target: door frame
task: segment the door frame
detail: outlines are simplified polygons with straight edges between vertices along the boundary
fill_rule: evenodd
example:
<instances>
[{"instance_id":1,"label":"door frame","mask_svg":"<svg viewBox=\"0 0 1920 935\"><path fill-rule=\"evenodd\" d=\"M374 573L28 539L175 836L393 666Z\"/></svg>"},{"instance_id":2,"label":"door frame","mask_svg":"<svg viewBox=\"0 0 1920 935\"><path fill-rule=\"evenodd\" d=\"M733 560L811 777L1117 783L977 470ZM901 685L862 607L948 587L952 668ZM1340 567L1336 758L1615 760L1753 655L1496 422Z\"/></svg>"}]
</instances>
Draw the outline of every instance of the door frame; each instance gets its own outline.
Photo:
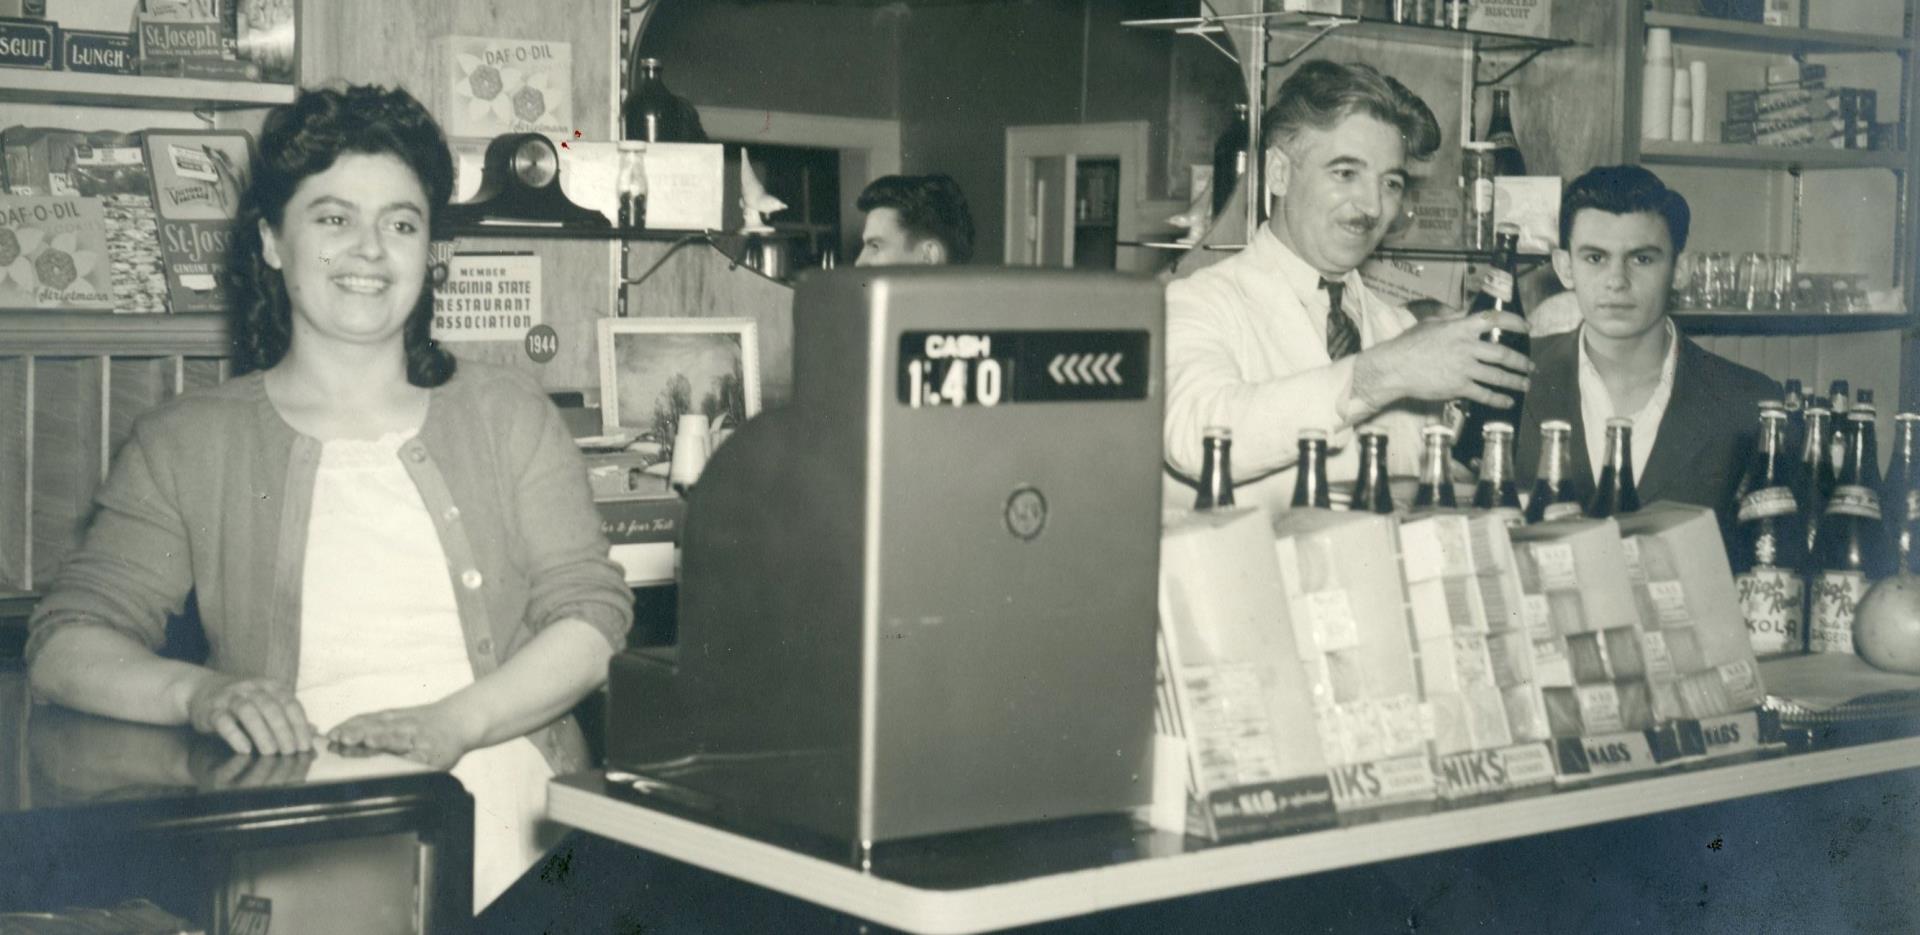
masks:
<instances>
[{"instance_id":1,"label":"door frame","mask_svg":"<svg viewBox=\"0 0 1920 935\"><path fill-rule=\"evenodd\" d=\"M1006 159L1003 263L1026 266L1026 229L1030 212L1027 193L1031 184L1030 160L1038 157L1065 156L1067 165L1066 182L1060 203L1066 220L1066 241L1063 247L1067 265L1072 265L1074 203L1078 157L1119 158L1121 165L1118 196L1117 235L1121 241L1137 239L1147 190L1149 123L1142 120L1096 123L1013 126L1006 128Z\"/></svg>"}]
</instances>

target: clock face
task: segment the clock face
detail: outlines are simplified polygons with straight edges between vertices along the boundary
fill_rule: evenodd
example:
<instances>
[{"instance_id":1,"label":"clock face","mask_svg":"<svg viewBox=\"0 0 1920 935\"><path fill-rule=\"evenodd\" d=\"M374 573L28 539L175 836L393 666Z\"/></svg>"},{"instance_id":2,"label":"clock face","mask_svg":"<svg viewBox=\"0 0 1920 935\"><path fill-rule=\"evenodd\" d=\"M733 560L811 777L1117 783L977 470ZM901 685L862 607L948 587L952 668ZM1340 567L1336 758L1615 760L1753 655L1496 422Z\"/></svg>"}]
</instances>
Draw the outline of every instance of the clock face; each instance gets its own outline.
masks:
<instances>
[{"instance_id":1,"label":"clock face","mask_svg":"<svg viewBox=\"0 0 1920 935\"><path fill-rule=\"evenodd\" d=\"M1117 331L1013 330L980 331L952 330L903 332L900 338L897 377L898 400L910 408L991 407L1015 403L1145 399L1148 390L1149 334L1143 330Z\"/></svg>"}]
</instances>

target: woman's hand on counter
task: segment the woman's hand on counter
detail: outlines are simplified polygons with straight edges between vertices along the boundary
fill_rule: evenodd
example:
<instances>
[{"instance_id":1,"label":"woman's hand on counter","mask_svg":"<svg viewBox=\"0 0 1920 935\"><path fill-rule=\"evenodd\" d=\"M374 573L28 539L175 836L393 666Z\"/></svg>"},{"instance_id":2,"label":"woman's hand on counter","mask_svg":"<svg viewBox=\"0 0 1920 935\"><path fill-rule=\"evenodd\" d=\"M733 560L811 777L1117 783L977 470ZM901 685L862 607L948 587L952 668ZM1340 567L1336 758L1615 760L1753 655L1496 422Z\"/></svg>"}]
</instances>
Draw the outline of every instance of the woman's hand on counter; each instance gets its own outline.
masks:
<instances>
[{"instance_id":1,"label":"woman's hand on counter","mask_svg":"<svg viewBox=\"0 0 1920 935\"><path fill-rule=\"evenodd\" d=\"M204 669L206 674L193 686L187 705L188 721L196 731L220 735L236 753L258 753L266 755L312 752L316 732L291 688L273 679L255 677L240 678Z\"/></svg>"},{"instance_id":2,"label":"woman's hand on counter","mask_svg":"<svg viewBox=\"0 0 1920 935\"><path fill-rule=\"evenodd\" d=\"M476 717L464 714L452 697L434 704L373 712L352 717L333 728L326 736L329 741L344 747L391 753L436 769L450 769L468 751L481 745L485 730Z\"/></svg>"}]
</instances>

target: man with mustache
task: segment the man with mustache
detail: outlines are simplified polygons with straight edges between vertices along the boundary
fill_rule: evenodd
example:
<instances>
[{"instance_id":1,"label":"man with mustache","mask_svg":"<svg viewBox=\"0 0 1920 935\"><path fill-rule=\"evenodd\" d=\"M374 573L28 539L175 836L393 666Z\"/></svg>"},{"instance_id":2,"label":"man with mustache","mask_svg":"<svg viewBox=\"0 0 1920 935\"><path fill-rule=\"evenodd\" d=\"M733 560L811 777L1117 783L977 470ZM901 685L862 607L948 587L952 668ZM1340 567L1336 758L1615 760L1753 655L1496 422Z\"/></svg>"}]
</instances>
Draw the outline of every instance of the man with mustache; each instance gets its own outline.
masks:
<instances>
[{"instance_id":1,"label":"man with mustache","mask_svg":"<svg viewBox=\"0 0 1920 935\"><path fill-rule=\"evenodd\" d=\"M1201 469L1203 429L1217 425L1232 429L1237 501L1280 509L1289 506L1300 430L1319 429L1329 433L1328 473L1333 480L1352 480L1359 466L1353 431L1368 424L1387 431L1389 471L1399 476L1417 473L1421 427L1447 399L1475 399L1501 408L1513 405L1507 391L1525 391L1530 364L1525 356L1479 337L1490 328L1526 330L1525 320L1506 312L1421 321L1370 292L1356 272L1400 213L1408 182L1407 159L1429 157L1441 141L1438 125L1425 103L1396 80L1367 65L1310 60L1286 79L1263 118L1264 176L1272 217L1241 253L1170 285L1167 296L1167 404L1164 424L1165 506L1187 507Z\"/></svg>"}]
</instances>

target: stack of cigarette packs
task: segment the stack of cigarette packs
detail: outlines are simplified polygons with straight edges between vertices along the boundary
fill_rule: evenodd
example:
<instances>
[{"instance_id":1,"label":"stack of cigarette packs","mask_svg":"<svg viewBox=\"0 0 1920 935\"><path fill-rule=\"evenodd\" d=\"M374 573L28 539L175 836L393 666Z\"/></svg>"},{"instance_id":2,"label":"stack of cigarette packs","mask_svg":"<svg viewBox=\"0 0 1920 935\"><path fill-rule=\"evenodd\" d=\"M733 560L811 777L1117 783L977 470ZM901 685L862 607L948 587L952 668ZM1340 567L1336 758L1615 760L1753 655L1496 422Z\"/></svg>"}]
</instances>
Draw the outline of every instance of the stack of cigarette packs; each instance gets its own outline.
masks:
<instances>
[{"instance_id":1,"label":"stack of cigarette packs","mask_svg":"<svg viewBox=\"0 0 1920 935\"><path fill-rule=\"evenodd\" d=\"M1872 149L1876 146L1877 93L1872 89L1827 86L1825 66L1816 64L1769 69L1765 87L1727 91L1725 120L1721 124L1721 141L1725 143L1778 146Z\"/></svg>"},{"instance_id":2,"label":"stack of cigarette packs","mask_svg":"<svg viewBox=\"0 0 1920 935\"><path fill-rule=\"evenodd\" d=\"M1156 821L1214 841L1266 835L1428 809L1435 803L1520 794L1621 777L1709 757L1751 754L1779 742L1777 724L1758 710L1765 696L1713 512L1695 506L1657 504L1617 520L1570 519L1511 529L1496 515L1450 510L1405 517L1317 509L1212 511L1171 516L1162 537L1159 725L1169 765L1184 765L1184 809L1158 810ZM1181 777L1168 775L1165 799L1177 804Z\"/></svg>"}]
</instances>

